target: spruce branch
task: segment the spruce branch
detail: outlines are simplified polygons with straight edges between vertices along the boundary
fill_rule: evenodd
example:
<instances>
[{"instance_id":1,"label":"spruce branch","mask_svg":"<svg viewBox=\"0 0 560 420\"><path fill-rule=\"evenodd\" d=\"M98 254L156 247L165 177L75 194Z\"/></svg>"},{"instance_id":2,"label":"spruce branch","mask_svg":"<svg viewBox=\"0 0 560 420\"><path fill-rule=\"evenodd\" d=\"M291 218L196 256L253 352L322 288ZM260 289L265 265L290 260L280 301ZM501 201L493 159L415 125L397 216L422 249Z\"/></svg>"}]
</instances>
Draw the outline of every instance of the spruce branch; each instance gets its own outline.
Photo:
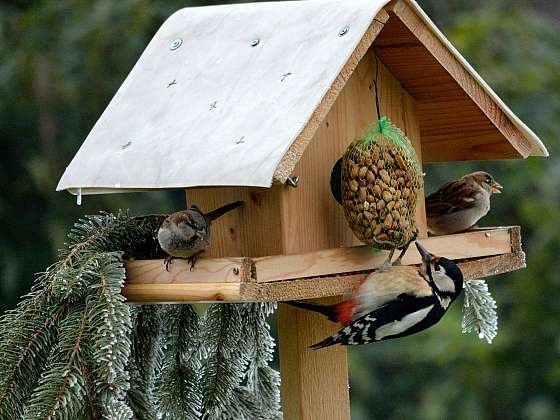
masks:
<instances>
[{"instance_id":1,"label":"spruce branch","mask_svg":"<svg viewBox=\"0 0 560 420\"><path fill-rule=\"evenodd\" d=\"M487 283L483 280L470 280L465 282L465 299L463 309L462 332L465 333L476 331L480 339L485 339L489 345L497 335L498 325L497 307L496 302L489 291Z\"/></svg>"},{"instance_id":2,"label":"spruce branch","mask_svg":"<svg viewBox=\"0 0 560 420\"><path fill-rule=\"evenodd\" d=\"M155 394L157 399L158 409L158 419L181 420L200 419L202 415L202 402L201 379L202 361L206 344L201 341L199 325L200 321L196 312L190 305L172 305L163 312L164 344L162 369L156 384Z\"/></svg>"},{"instance_id":3,"label":"spruce branch","mask_svg":"<svg viewBox=\"0 0 560 420\"><path fill-rule=\"evenodd\" d=\"M165 216L159 215L133 217L124 212L83 217L68 234L68 242L60 253L60 261L50 266L36 280L31 290L14 309L0 317L0 387L0 418L38 418L101 419L161 418L174 419L227 418L252 419L279 418L279 374L268 366L273 354L273 344L265 318L275 309L271 304L213 305L202 322L190 305L129 307L120 292L125 278L123 258L159 258L163 254L157 243L156 233Z\"/></svg>"}]
</instances>

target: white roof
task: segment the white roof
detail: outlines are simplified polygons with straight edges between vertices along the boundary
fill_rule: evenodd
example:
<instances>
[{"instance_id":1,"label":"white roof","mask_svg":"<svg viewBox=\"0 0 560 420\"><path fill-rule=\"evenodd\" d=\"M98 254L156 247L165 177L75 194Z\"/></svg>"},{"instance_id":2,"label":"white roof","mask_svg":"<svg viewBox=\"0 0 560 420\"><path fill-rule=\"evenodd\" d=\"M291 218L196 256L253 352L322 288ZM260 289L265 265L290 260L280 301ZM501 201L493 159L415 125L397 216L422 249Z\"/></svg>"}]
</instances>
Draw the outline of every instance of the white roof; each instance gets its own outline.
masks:
<instances>
[{"instance_id":1,"label":"white roof","mask_svg":"<svg viewBox=\"0 0 560 420\"><path fill-rule=\"evenodd\" d=\"M277 166L292 143L302 130L341 71L376 15L389 0L311 0L305 1L239 4L181 9L171 16L158 31L87 137L56 187L84 194L201 186L271 186ZM491 95L534 146L533 155L546 155L546 150L540 141L502 102L422 13L438 35Z\"/></svg>"}]
</instances>

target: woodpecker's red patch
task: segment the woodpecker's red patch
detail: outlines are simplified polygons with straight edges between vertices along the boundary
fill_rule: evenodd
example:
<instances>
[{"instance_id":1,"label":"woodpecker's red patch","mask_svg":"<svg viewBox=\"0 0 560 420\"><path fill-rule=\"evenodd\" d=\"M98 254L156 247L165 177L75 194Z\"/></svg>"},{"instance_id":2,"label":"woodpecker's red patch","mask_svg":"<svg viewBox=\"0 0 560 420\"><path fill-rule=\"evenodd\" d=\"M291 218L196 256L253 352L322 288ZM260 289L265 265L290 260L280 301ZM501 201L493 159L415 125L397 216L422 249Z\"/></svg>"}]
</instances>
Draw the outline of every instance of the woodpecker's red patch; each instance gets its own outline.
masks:
<instances>
[{"instance_id":1,"label":"woodpecker's red patch","mask_svg":"<svg viewBox=\"0 0 560 420\"><path fill-rule=\"evenodd\" d=\"M352 323L353 317L354 299L343 301L333 305L333 309L334 309L336 313L337 321L346 326Z\"/></svg>"}]
</instances>

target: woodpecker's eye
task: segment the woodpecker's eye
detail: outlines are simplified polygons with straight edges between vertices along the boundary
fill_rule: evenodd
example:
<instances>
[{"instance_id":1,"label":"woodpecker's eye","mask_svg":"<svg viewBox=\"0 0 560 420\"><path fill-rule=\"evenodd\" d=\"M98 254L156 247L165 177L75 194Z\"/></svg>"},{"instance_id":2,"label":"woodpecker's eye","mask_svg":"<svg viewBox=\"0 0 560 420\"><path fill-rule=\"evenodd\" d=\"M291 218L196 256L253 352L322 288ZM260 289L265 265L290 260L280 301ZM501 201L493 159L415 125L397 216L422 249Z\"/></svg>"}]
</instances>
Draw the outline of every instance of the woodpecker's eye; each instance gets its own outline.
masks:
<instances>
[{"instance_id":1,"label":"woodpecker's eye","mask_svg":"<svg viewBox=\"0 0 560 420\"><path fill-rule=\"evenodd\" d=\"M493 181L491 177L487 177L486 179L486 183L490 185L494 182Z\"/></svg>"}]
</instances>

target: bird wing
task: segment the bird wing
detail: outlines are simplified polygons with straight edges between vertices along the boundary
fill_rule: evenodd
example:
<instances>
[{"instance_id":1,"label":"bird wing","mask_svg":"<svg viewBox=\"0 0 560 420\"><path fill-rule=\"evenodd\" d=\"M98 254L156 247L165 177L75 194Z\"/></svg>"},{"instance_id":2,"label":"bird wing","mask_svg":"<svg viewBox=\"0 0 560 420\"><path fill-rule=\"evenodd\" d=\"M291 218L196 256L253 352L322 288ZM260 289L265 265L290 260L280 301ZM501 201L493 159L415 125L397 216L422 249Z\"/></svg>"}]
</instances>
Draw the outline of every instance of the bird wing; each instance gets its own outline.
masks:
<instances>
[{"instance_id":1,"label":"bird wing","mask_svg":"<svg viewBox=\"0 0 560 420\"><path fill-rule=\"evenodd\" d=\"M423 330L435 324L441 317L443 313L439 307L435 305L434 295L419 297L407 293L403 293L378 309L364 315L336 333L322 341L311 346L316 349L336 344L349 345L357 345L410 335Z\"/></svg>"},{"instance_id":2,"label":"bird wing","mask_svg":"<svg viewBox=\"0 0 560 420\"><path fill-rule=\"evenodd\" d=\"M355 320L371 312L376 310L392 301L398 300L399 296L406 294L419 297L432 296L432 288L422 275L418 268L407 266L393 266L381 272L375 272L363 281L354 294L353 299L355 304L352 318Z\"/></svg>"},{"instance_id":3,"label":"bird wing","mask_svg":"<svg viewBox=\"0 0 560 420\"><path fill-rule=\"evenodd\" d=\"M478 192L470 183L461 179L446 184L426 198L425 202L427 215L430 217L452 213L470 208L475 207L476 203L476 196Z\"/></svg>"}]
</instances>

